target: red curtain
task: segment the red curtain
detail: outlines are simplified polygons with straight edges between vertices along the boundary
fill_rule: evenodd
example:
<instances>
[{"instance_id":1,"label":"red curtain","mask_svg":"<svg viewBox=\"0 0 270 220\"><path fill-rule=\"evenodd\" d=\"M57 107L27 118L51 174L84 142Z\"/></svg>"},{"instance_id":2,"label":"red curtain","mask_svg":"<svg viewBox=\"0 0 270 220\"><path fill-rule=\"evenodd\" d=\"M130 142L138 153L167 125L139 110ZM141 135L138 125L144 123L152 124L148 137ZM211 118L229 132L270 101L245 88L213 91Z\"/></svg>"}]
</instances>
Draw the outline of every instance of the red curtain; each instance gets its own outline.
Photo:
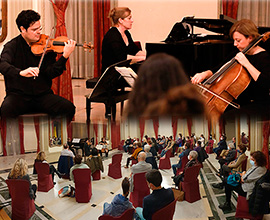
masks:
<instances>
[{"instance_id":1,"label":"red curtain","mask_svg":"<svg viewBox=\"0 0 270 220\"><path fill-rule=\"evenodd\" d=\"M177 127L178 121L178 117L174 116L172 116L172 122L173 136L174 141L175 140L177 133Z\"/></svg>"},{"instance_id":2,"label":"red curtain","mask_svg":"<svg viewBox=\"0 0 270 220\"><path fill-rule=\"evenodd\" d=\"M159 124L159 117L157 116L152 118L153 122L153 126L156 139L158 138L158 134Z\"/></svg>"},{"instance_id":3,"label":"red curtain","mask_svg":"<svg viewBox=\"0 0 270 220\"><path fill-rule=\"evenodd\" d=\"M118 148L118 146L120 142L120 124L116 122L112 121L111 124L111 137L112 149Z\"/></svg>"},{"instance_id":4,"label":"red curtain","mask_svg":"<svg viewBox=\"0 0 270 220\"><path fill-rule=\"evenodd\" d=\"M38 116L34 116L34 124L36 133L37 141L37 152L41 151L40 150L40 136L39 121L39 117Z\"/></svg>"},{"instance_id":5,"label":"red curtain","mask_svg":"<svg viewBox=\"0 0 270 220\"><path fill-rule=\"evenodd\" d=\"M96 146L98 143L98 124L93 124L93 127L96 138Z\"/></svg>"},{"instance_id":6,"label":"red curtain","mask_svg":"<svg viewBox=\"0 0 270 220\"><path fill-rule=\"evenodd\" d=\"M144 133L145 125L145 118L140 118L139 121L140 135L140 140L142 141Z\"/></svg>"},{"instance_id":7,"label":"red curtain","mask_svg":"<svg viewBox=\"0 0 270 220\"><path fill-rule=\"evenodd\" d=\"M189 136L191 136L192 120L192 118L187 118L187 124Z\"/></svg>"},{"instance_id":8,"label":"red curtain","mask_svg":"<svg viewBox=\"0 0 270 220\"><path fill-rule=\"evenodd\" d=\"M110 0L94 0L93 3L93 16L94 20L93 22L94 28L93 26L94 32L94 77L97 77L102 75L101 70L101 53L102 41L105 34L109 29L110 27L110 19L109 21L108 16L110 9Z\"/></svg>"},{"instance_id":9,"label":"red curtain","mask_svg":"<svg viewBox=\"0 0 270 220\"><path fill-rule=\"evenodd\" d=\"M6 145L6 120L3 118L1 118L1 136L2 140L3 152L3 156L7 156Z\"/></svg>"},{"instance_id":10,"label":"red curtain","mask_svg":"<svg viewBox=\"0 0 270 220\"><path fill-rule=\"evenodd\" d=\"M269 152L268 147L269 143L270 129L270 121L268 120L269 121L264 121L263 124L263 146L262 151L265 155L267 160L267 168L270 169L269 162Z\"/></svg>"},{"instance_id":11,"label":"red curtain","mask_svg":"<svg viewBox=\"0 0 270 220\"><path fill-rule=\"evenodd\" d=\"M223 14L228 16L234 19L237 19L238 4L238 0L222 0L223 10Z\"/></svg>"},{"instance_id":12,"label":"red curtain","mask_svg":"<svg viewBox=\"0 0 270 220\"><path fill-rule=\"evenodd\" d=\"M23 118L19 117L18 119L19 129L20 145L20 153L23 154L25 153L24 144L24 129Z\"/></svg>"},{"instance_id":13,"label":"red curtain","mask_svg":"<svg viewBox=\"0 0 270 220\"><path fill-rule=\"evenodd\" d=\"M107 133L107 124L103 124L103 137L105 137L106 139Z\"/></svg>"},{"instance_id":14,"label":"red curtain","mask_svg":"<svg viewBox=\"0 0 270 220\"><path fill-rule=\"evenodd\" d=\"M66 64L66 69L61 76L58 77L53 79L52 88L55 94L65 98L70 101L73 102L72 84L71 79L71 77L70 64L69 59ZM69 0L54 0L50 0L53 6L53 7L57 20L56 28L55 37L62 36L67 36L67 33L65 25L65 11L69 2ZM62 56L58 55L58 58Z\"/></svg>"}]
</instances>

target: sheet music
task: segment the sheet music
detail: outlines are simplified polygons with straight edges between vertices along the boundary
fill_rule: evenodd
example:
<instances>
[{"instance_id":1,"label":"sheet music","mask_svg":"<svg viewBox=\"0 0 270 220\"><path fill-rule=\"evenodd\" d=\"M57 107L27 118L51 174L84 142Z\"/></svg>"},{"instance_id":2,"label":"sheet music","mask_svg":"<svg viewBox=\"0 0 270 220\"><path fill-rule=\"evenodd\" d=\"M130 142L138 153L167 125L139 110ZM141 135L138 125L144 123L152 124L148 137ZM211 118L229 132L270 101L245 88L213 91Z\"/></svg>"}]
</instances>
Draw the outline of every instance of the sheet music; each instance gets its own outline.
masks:
<instances>
[{"instance_id":1,"label":"sheet music","mask_svg":"<svg viewBox=\"0 0 270 220\"><path fill-rule=\"evenodd\" d=\"M131 87L133 87L136 77L137 79L137 75L131 68L127 67L129 68L125 67L115 67L115 68L124 78Z\"/></svg>"}]
</instances>

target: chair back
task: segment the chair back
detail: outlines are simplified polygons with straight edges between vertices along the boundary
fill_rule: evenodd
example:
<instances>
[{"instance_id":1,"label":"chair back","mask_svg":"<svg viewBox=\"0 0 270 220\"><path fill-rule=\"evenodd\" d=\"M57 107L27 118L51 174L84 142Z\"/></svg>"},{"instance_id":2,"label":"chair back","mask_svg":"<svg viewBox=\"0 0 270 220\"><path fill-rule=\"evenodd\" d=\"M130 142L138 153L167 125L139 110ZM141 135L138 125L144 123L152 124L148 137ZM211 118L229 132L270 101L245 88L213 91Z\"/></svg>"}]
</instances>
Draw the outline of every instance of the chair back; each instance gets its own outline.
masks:
<instances>
[{"instance_id":1,"label":"chair back","mask_svg":"<svg viewBox=\"0 0 270 220\"><path fill-rule=\"evenodd\" d=\"M181 160L181 166L182 167L178 168L177 173L178 176L179 172L183 171L185 167L186 163L187 165L188 160L188 156L183 156Z\"/></svg>"},{"instance_id":2,"label":"chair back","mask_svg":"<svg viewBox=\"0 0 270 220\"><path fill-rule=\"evenodd\" d=\"M157 163L154 157L152 155L151 157L147 157L145 161L148 163L150 163L152 165L152 169L158 169Z\"/></svg>"},{"instance_id":3,"label":"chair back","mask_svg":"<svg viewBox=\"0 0 270 220\"><path fill-rule=\"evenodd\" d=\"M58 171L61 173L66 174L61 178L64 178L69 179L70 169L73 165L73 158L68 156L60 156L58 162Z\"/></svg>"},{"instance_id":4,"label":"chair back","mask_svg":"<svg viewBox=\"0 0 270 220\"><path fill-rule=\"evenodd\" d=\"M29 193L29 183L27 180L21 179L7 179L6 182L11 196L12 212L12 219L15 220L27 220L32 216L36 209L35 207L34 200L30 198Z\"/></svg>"},{"instance_id":5,"label":"chair back","mask_svg":"<svg viewBox=\"0 0 270 220\"><path fill-rule=\"evenodd\" d=\"M125 143L125 140L121 140L121 141L118 146L118 150L123 150L123 147Z\"/></svg>"},{"instance_id":6,"label":"chair back","mask_svg":"<svg viewBox=\"0 0 270 220\"><path fill-rule=\"evenodd\" d=\"M173 216L175 211L176 201L178 200L175 200L169 204L161 209L155 212L152 216L152 220L161 220L159 219L166 220L173 220Z\"/></svg>"},{"instance_id":7,"label":"chair back","mask_svg":"<svg viewBox=\"0 0 270 220\"><path fill-rule=\"evenodd\" d=\"M123 154L121 153L117 154L116 154L112 156L112 164L114 164L121 163L122 157Z\"/></svg>"},{"instance_id":8,"label":"chair back","mask_svg":"<svg viewBox=\"0 0 270 220\"><path fill-rule=\"evenodd\" d=\"M34 165L38 175L38 191L45 192L47 192L54 187L53 181L52 179L52 175L50 173L50 168L48 163L36 162L35 165Z\"/></svg>"},{"instance_id":9,"label":"chair back","mask_svg":"<svg viewBox=\"0 0 270 220\"><path fill-rule=\"evenodd\" d=\"M196 181L199 174L199 173L201 166L202 165L197 164L199 165L196 165L189 167L185 170L184 178L184 182L194 182Z\"/></svg>"},{"instance_id":10,"label":"chair back","mask_svg":"<svg viewBox=\"0 0 270 220\"><path fill-rule=\"evenodd\" d=\"M102 220L133 220L133 217L135 209L131 208L133 209L129 209L125 211L122 215L117 217L114 217L107 215L98 216L100 217L97 219Z\"/></svg>"},{"instance_id":11,"label":"chair back","mask_svg":"<svg viewBox=\"0 0 270 220\"><path fill-rule=\"evenodd\" d=\"M92 194L91 175L91 170L87 168L83 168L83 169L78 168L78 169L73 170L74 179L75 185L75 197L77 202L82 203L87 203L90 201Z\"/></svg>"}]
</instances>

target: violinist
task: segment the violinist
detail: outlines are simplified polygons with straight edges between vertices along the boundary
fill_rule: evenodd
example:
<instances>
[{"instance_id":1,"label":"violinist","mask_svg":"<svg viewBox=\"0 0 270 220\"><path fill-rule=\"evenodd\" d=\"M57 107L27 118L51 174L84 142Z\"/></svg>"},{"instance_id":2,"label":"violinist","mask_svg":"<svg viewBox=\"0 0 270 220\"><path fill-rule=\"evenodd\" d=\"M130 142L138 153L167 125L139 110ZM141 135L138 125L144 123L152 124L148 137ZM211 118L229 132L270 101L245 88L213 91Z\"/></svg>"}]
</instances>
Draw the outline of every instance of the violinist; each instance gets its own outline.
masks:
<instances>
[{"instance_id":1,"label":"violinist","mask_svg":"<svg viewBox=\"0 0 270 220\"><path fill-rule=\"evenodd\" d=\"M38 67L41 57L32 53L31 49L31 45L40 40L41 32L40 15L36 12L32 10L23 10L18 14L16 21L20 34L4 45L0 60L0 71L4 76L6 91L6 96L1 107L1 117L9 118L13 118L23 114L32 113L46 113L52 116L66 116L69 120L75 115L75 106L69 101L59 96L55 95L51 89L52 79L61 75L65 69L65 65L70 55L74 50L76 42L72 40L68 40L64 47L62 56L56 62L56 53L52 52L45 54L43 61L39 69Z\"/></svg>"},{"instance_id":2,"label":"violinist","mask_svg":"<svg viewBox=\"0 0 270 220\"><path fill-rule=\"evenodd\" d=\"M247 71L251 77L251 81L247 87L238 97L236 101L240 105L244 112L251 114L258 113L258 112L263 113L269 112L270 100L269 90L270 88L270 56L267 51L258 45L254 46L245 56L242 52L249 44L259 36L258 30L255 24L250 20L246 19L242 19L233 25L230 30L230 35L234 41L234 46L240 51L236 54L235 58ZM207 79L213 75L214 71L208 70L207 71L200 73L195 74L191 81L194 84L198 84Z\"/></svg>"}]
</instances>

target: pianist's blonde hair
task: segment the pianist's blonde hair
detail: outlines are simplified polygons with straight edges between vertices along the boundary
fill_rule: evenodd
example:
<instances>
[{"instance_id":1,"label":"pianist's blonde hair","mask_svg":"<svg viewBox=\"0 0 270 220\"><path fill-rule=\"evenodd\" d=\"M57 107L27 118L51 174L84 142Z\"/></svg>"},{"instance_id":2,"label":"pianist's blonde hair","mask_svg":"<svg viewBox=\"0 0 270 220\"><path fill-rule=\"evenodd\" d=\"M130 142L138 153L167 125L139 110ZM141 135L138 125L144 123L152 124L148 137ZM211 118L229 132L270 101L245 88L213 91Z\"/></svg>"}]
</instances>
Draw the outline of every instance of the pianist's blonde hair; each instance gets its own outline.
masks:
<instances>
[{"instance_id":1,"label":"pianist's blonde hair","mask_svg":"<svg viewBox=\"0 0 270 220\"><path fill-rule=\"evenodd\" d=\"M131 14L131 10L129 8L125 7L117 7L113 8L110 12L108 17L109 17L111 21L113 26L118 24L119 20L119 18L123 19L127 17Z\"/></svg>"},{"instance_id":2,"label":"pianist's blonde hair","mask_svg":"<svg viewBox=\"0 0 270 220\"><path fill-rule=\"evenodd\" d=\"M233 38L233 36L234 32L238 32L246 37L246 38L250 36L254 39L258 37L259 35L258 30L255 24L251 20L247 19L243 19L238 21L231 27L230 32L230 37Z\"/></svg>"}]
</instances>

